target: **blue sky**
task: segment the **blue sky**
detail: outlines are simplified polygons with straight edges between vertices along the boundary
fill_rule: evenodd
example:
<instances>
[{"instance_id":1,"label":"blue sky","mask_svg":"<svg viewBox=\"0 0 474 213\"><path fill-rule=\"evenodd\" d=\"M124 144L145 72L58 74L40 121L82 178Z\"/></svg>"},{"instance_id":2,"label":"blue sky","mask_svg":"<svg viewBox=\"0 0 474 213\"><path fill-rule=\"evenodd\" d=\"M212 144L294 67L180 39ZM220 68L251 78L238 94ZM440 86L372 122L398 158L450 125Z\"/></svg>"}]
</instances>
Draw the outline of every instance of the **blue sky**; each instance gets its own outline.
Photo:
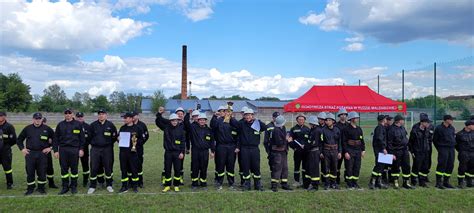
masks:
<instances>
[{"instance_id":1,"label":"blue sky","mask_svg":"<svg viewBox=\"0 0 474 213\"><path fill-rule=\"evenodd\" d=\"M178 1L162 0L135 1L131 0L111 1L59 2L1 2L7 12L0 16L4 30L1 43L1 73L18 72L31 84L33 93L40 94L43 88L57 82L71 95L75 92L88 92L93 95L108 94L114 90L121 90L149 94L156 90L162 90L168 95L179 93L179 69L181 58L181 45L188 44L188 64L191 70L189 78L195 82L195 94L199 96L242 94L250 97L273 96L284 98L296 98L314 84L351 84L362 78L372 88L377 74L383 75L387 87L381 93L397 99L399 88L392 88L387 85L397 85L396 74L402 69L422 68L437 61L446 61L473 56L474 37L473 20L474 0L401 1L371 0L362 2L349 0L252 1L248 0L182 0ZM457 79L463 79L461 88L447 90L442 95L465 94L474 89L469 83L474 79L472 59L457 66L463 68L452 72L460 73ZM430 83L419 84L414 81L408 84L411 97L429 95ZM127 75L132 75L139 86L131 86L127 82ZM80 72L79 80L61 69ZM38 73L48 73L46 78L28 74L34 71ZM48 37L32 36L51 31ZM45 18L40 18L40 14L47 14ZM19 15L12 12L23 11ZM160 76L154 80L151 76Z\"/></svg>"}]
</instances>

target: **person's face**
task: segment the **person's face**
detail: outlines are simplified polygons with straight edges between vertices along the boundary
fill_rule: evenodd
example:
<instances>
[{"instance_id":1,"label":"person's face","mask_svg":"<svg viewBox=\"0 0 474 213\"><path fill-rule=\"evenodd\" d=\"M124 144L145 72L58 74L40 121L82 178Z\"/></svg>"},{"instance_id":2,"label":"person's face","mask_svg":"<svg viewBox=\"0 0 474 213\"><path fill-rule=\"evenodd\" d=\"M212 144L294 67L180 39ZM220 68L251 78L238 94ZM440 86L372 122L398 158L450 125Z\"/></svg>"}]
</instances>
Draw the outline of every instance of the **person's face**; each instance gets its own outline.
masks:
<instances>
[{"instance_id":1,"label":"person's face","mask_svg":"<svg viewBox=\"0 0 474 213\"><path fill-rule=\"evenodd\" d=\"M178 121L177 119L174 119L170 121L171 125L175 127L176 126L177 126L179 122Z\"/></svg>"},{"instance_id":2,"label":"person's face","mask_svg":"<svg viewBox=\"0 0 474 213\"><path fill-rule=\"evenodd\" d=\"M359 118L354 118L350 120L352 121L350 122L354 123L358 123L359 122Z\"/></svg>"},{"instance_id":3,"label":"person's face","mask_svg":"<svg viewBox=\"0 0 474 213\"><path fill-rule=\"evenodd\" d=\"M468 128L469 126L470 131L474 131L474 125L469 125Z\"/></svg>"},{"instance_id":4,"label":"person's face","mask_svg":"<svg viewBox=\"0 0 474 213\"><path fill-rule=\"evenodd\" d=\"M84 117L76 117L77 120L82 123L84 122Z\"/></svg>"},{"instance_id":5,"label":"person's face","mask_svg":"<svg viewBox=\"0 0 474 213\"><path fill-rule=\"evenodd\" d=\"M305 122L305 118L301 116L297 118L297 121L298 125L302 126L302 124L303 126Z\"/></svg>"},{"instance_id":6,"label":"person's face","mask_svg":"<svg viewBox=\"0 0 474 213\"><path fill-rule=\"evenodd\" d=\"M341 114L340 116L339 114L339 119L341 122L345 122L347 119L347 114Z\"/></svg>"},{"instance_id":7,"label":"person's face","mask_svg":"<svg viewBox=\"0 0 474 213\"><path fill-rule=\"evenodd\" d=\"M136 114L133 118L133 122L137 122L139 120L139 116L137 115Z\"/></svg>"},{"instance_id":8,"label":"person's face","mask_svg":"<svg viewBox=\"0 0 474 213\"><path fill-rule=\"evenodd\" d=\"M450 125L453 125L453 120L446 120L445 122Z\"/></svg>"},{"instance_id":9,"label":"person's face","mask_svg":"<svg viewBox=\"0 0 474 213\"><path fill-rule=\"evenodd\" d=\"M334 120L330 119L326 119L325 122L325 123L327 126L332 127L334 123Z\"/></svg>"},{"instance_id":10,"label":"person's face","mask_svg":"<svg viewBox=\"0 0 474 213\"><path fill-rule=\"evenodd\" d=\"M420 125L424 128L428 128L429 126L429 122L420 122Z\"/></svg>"},{"instance_id":11,"label":"person's face","mask_svg":"<svg viewBox=\"0 0 474 213\"><path fill-rule=\"evenodd\" d=\"M401 127L402 126L405 124L405 120L399 120L398 123Z\"/></svg>"},{"instance_id":12,"label":"person's face","mask_svg":"<svg viewBox=\"0 0 474 213\"><path fill-rule=\"evenodd\" d=\"M386 122L387 125L392 125L393 124L393 120L387 120L387 124Z\"/></svg>"},{"instance_id":13,"label":"person's face","mask_svg":"<svg viewBox=\"0 0 474 213\"><path fill-rule=\"evenodd\" d=\"M178 115L179 119L183 120L184 116L184 113L182 111L178 111L176 114Z\"/></svg>"},{"instance_id":14,"label":"person's face","mask_svg":"<svg viewBox=\"0 0 474 213\"><path fill-rule=\"evenodd\" d=\"M380 121L381 126L382 125L386 125L387 123L387 121L385 117L384 119Z\"/></svg>"},{"instance_id":15,"label":"person's face","mask_svg":"<svg viewBox=\"0 0 474 213\"><path fill-rule=\"evenodd\" d=\"M65 112L64 116L66 120L72 120L73 116L72 112Z\"/></svg>"},{"instance_id":16,"label":"person's face","mask_svg":"<svg viewBox=\"0 0 474 213\"><path fill-rule=\"evenodd\" d=\"M192 120L195 122L197 122L198 119L198 115L194 115L193 117L192 115Z\"/></svg>"},{"instance_id":17,"label":"person's face","mask_svg":"<svg viewBox=\"0 0 474 213\"><path fill-rule=\"evenodd\" d=\"M198 122L200 126L202 126L206 125L207 120L205 119L198 119Z\"/></svg>"},{"instance_id":18,"label":"person's face","mask_svg":"<svg viewBox=\"0 0 474 213\"><path fill-rule=\"evenodd\" d=\"M6 120L6 116L0 116L0 123L2 123Z\"/></svg>"},{"instance_id":19,"label":"person's face","mask_svg":"<svg viewBox=\"0 0 474 213\"><path fill-rule=\"evenodd\" d=\"M99 113L98 116L98 120L101 122L105 121L107 118L107 113Z\"/></svg>"},{"instance_id":20,"label":"person's face","mask_svg":"<svg viewBox=\"0 0 474 213\"><path fill-rule=\"evenodd\" d=\"M224 116L231 116L231 112L228 110L224 110Z\"/></svg>"},{"instance_id":21,"label":"person's face","mask_svg":"<svg viewBox=\"0 0 474 213\"><path fill-rule=\"evenodd\" d=\"M126 124L130 124L133 123L133 118L131 117L125 117L124 120L125 125Z\"/></svg>"},{"instance_id":22,"label":"person's face","mask_svg":"<svg viewBox=\"0 0 474 213\"><path fill-rule=\"evenodd\" d=\"M38 127L39 126L43 123L43 119L41 118L39 119L33 119L33 122L34 126Z\"/></svg>"},{"instance_id":23,"label":"person's face","mask_svg":"<svg viewBox=\"0 0 474 213\"><path fill-rule=\"evenodd\" d=\"M325 124L325 120L323 119L318 118L318 119L320 126L326 125Z\"/></svg>"},{"instance_id":24,"label":"person's face","mask_svg":"<svg viewBox=\"0 0 474 213\"><path fill-rule=\"evenodd\" d=\"M247 122L249 122L253 120L253 114L247 113L248 114L244 114L244 117Z\"/></svg>"}]
</instances>

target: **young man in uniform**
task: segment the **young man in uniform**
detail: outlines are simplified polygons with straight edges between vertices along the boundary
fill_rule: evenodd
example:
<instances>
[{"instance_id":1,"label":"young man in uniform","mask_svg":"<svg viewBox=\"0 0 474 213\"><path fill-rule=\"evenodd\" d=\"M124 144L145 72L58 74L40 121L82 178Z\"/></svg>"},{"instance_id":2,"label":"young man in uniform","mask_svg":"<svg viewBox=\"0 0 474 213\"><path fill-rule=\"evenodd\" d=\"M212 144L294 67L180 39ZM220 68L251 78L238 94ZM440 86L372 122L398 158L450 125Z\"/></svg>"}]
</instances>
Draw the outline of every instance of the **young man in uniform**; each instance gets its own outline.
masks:
<instances>
[{"instance_id":1,"label":"young man in uniform","mask_svg":"<svg viewBox=\"0 0 474 213\"><path fill-rule=\"evenodd\" d=\"M381 189L387 189L387 186L382 181L382 173L384 172L385 164L378 162L378 157L379 153L383 153L384 155L388 154L387 149L387 129L385 126L388 118L384 115L378 115L377 119L378 123L377 127L374 129L372 143L375 159L375 165L372 171L371 178L369 182L369 188L372 189L378 188Z\"/></svg>"},{"instance_id":2,"label":"young man in uniform","mask_svg":"<svg viewBox=\"0 0 474 213\"><path fill-rule=\"evenodd\" d=\"M399 189L399 184L398 180L400 175L400 166L402 170L403 184L403 188L410 189L415 189L409 182L410 178L410 154L408 148L408 143L407 132L404 126L404 119L401 115L397 115L394 119L394 123L389 129L387 133L387 149L388 153L393 154L394 158L391 168L391 176L394 180L394 188Z\"/></svg>"},{"instance_id":3,"label":"young man in uniform","mask_svg":"<svg viewBox=\"0 0 474 213\"><path fill-rule=\"evenodd\" d=\"M80 122L83 126L83 128L85 139L86 144L84 148L84 154L80 159L81 164L82 168L83 180L83 187L86 187L88 183L90 173L89 160L89 154L90 134L89 136L90 130L90 125L84 121L84 113L82 112L77 112L75 118L76 116L76 120Z\"/></svg>"},{"instance_id":4,"label":"young man in uniform","mask_svg":"<svg viewBox=\"0 0 474 213\"><path fill-rule=\"evenodd\" d=\"M335 127L335 115L331 113L326 113L326 121L325 126L322 130L321 139L323 151L320 157L325 161L324 165L325 165L324 173L326 174L326 180L324 188L326 191L330 188L339 189L339 184L336 183L338 161L341 157L342 150L341 139L341 133L339 128Z\"/></svg>"},{"instance_id":5,"label":"young man in uniform","mask_svg":"<svg viewBox=\"0 0 474 213\"><path fill-rule=\"evenodd\" d=\"M444 115L443 119L443 123L437 126L434 132L433 143L436 148L438 152L438 162L436 170L436 187L440 189L444 189L446 188L450 189L454 188L449 181L451 175L454 168L455 152L455 146L456 142L455 135L455 129L452 124L453 124L453 117L450 115Z\"/></svg>"},{"instance_id":6,"label":"young man in uniform","mask_svg":"<svg viewBox=\"0 0 474 213\"><path fill-rule=\"evenodd\" d=\"M308 188L311 181L310 178L308 179L305 169L306 167L306 158L305 153L304 146L308 145L309 138L310 128L305 125L306 118L302 113L296 117L297 124L291 128L289 134L293 141L289 145L294 151L293 160L294 158L294 174L295 186L299 186L300 178L300 173L303 180L303 188ZM302 168L302 173L300 169L300 168Z\"/></svg>"},{"instance_id":7,"label":"young man in uniform","mask_svg":"<svg viewBox=\"0 0 474 213\"><path fill-rule=\"evenodd\" d=\"M413 186L416 186L418 182L420 187L427 187L426 182L431 164L431 155L433 132L430 128L431 126L430 122L431 122L426 114L422 113L420 116L420 122L414 125L410 133L409 142L409 149L412 155L413 159L412 169L411 176L411 182Z\"/></svg>"},{"instance_id":8,"label":"young man in uniform","mask_svg":"<svg viewBox=\"0 0 474 213\"><path fill-rule=\"evenodd\" d=\"M282 189L287 190L291 190L288 184L288 164L287 160L288 148L288 144L291 140L287 135L285 126L285 119L282 115L278 115L274 120L272 128L267 127L266 135L268 135L268 146L269 152L271 156L269 159L271 160L270 164L271 168L271 189L274 193L278 191L278 184L281 184Z\"/></svg>"},{"instance_id":9,"label":"young man in uniform","mask_svg":"<svg viewBox=\"0 0 474 213\"><path fill-rule=\"evenodd\" d=\"M458 168L458 187L461 188L469 187L473 187L474 169L474 120L469 120L465 122L465 127L460 131L456 135L456 148L458 152L459 167Z\"/></svg>"}]
</instances>

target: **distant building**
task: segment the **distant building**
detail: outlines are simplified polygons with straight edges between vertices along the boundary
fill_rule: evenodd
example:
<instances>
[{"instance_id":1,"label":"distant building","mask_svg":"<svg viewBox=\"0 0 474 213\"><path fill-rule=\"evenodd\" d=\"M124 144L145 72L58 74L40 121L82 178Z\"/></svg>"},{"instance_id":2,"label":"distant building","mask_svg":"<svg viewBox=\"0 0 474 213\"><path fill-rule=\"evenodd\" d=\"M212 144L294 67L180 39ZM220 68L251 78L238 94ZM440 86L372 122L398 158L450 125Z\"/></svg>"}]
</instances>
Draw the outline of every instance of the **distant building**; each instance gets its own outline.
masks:
<instances>
[{"instance_id":1,"label":"distant building","mask_svg":"<svg viewBox=\"0 0 474 213\"><path fill-rule=\"evenodd\" d=\"M474 95L470 95L458 96L450 95L452 96L445 97L444 99L449 101L450 100L467 100L474 99Z\"/></svg>"}]
</instances>

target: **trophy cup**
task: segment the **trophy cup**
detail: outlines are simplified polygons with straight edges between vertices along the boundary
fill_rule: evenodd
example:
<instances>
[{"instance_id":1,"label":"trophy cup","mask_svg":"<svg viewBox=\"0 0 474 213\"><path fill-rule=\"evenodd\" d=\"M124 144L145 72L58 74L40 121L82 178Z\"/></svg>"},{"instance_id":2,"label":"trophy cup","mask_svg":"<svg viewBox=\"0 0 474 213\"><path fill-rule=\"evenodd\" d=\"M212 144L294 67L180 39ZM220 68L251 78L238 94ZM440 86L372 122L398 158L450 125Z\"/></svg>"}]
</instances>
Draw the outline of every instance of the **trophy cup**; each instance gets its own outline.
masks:
<instances>
[{"instance_id":1,"label":"trophy cup","mask_svg":"<svg viewBox=\"0 0 474 213\"><path fill-rule=\"evenodd\" d=\"M138 138L137 140L136 134L133 134L131 141L132 139L132 146L131 151L133 152L137 152L136 146L137 142Z\"/></svg>"},{"instance_id":2,"label":"trophy cup","mask_svg":"<svg viewBox=\"0 0 474 213\"><path fill-rule=\"evenodd\" d=\"M232 116L233 110L232 111L233 102L229 101L228 103L227 101L227 106L228 114L225 114L224 121L225 123L229 123Z\"/></svg>"}]
</instances>

